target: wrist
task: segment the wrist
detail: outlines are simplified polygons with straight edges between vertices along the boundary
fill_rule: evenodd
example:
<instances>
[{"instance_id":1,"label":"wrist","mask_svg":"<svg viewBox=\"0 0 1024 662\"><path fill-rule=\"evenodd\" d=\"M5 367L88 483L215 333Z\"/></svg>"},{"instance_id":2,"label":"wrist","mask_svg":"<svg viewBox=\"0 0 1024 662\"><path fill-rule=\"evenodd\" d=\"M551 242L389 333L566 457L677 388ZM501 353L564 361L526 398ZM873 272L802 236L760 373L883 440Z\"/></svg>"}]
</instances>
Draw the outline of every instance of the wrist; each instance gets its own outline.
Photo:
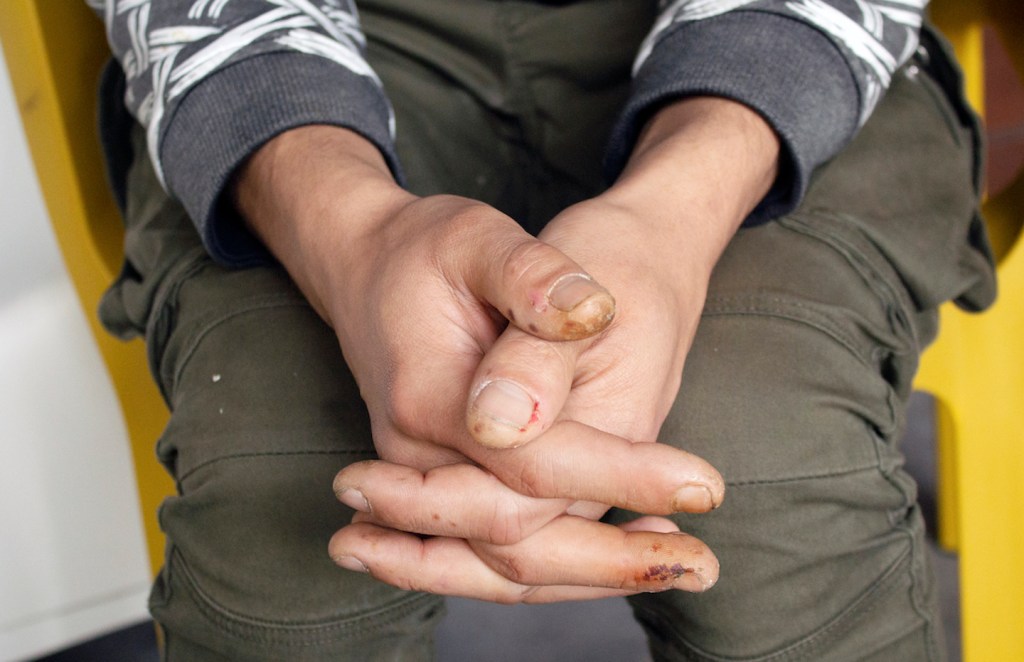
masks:
<instances>
[{"instance_id":1,"label":"wrist","mask_svg":"<svg viewBox=\"0 0 1024 662\"><path fill-rule=\"evenodd\" d=\"M769 191L778 173L780 143L773 129L756 112L734 101L712 97L694 97L675 102L664 107L648 121L621 176L602 197L608 202L627 208L651 225L650 229L669 251L684 247L699 252L688 257L701 260L706 270L710 271L724 247L746 217Z\"/></svg>"},{"instance_id":2,"label":"wrist","mask_svg":"<svg viewBox=\"0 0 1024 662\"><path fill-rule=\"evenodd\" d=\"M330 323L331 314L325 302L333 300L329 288L335 282L350 282L343 272L356 269L360 259L366 255L364 244L380 225L415 198L396 183L382 156L374 145L356 133L340 127L313 125L290 130L272 139L251 156L236 174L232 190L234 203L250 229L285 267L320 314Z\"/></svg>"}]
</instances>

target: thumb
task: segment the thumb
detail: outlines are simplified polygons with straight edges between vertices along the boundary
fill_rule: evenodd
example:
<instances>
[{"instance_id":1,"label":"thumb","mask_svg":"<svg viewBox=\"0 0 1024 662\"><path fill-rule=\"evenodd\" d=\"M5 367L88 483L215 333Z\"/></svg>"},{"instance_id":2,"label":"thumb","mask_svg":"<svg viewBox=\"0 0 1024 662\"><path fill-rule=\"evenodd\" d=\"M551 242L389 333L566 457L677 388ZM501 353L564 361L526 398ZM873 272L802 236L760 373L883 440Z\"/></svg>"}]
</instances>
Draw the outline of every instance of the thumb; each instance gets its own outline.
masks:
<instances>
[{"instance_id":1,"label":"thumb","mask_svg":"<svg viewBox=\"0 0 1024 662\"><path fill-rule=\"evenodd\" d=\"M547 340L577 340L595 335L609 325L615 314L615 302L611 294L561 251L531 236L515 226L515 232L504 234L500 241L491 241L488 251L475 251L470 254L471 264L466 272L468 286L477 297L493 306L515 326L528 334Z\"/></svg>"},{"instance_id":2,"label":"thumb","mask_svg":"<svg viewBox=\"0 0 1024 662\"><path fill-rule=\"evenodd\" d=\"M466 419L468 430L477 442L490 448L513 448L529 442L547 430L555 422L567 399L574 379L576 359L586 342L552 342L541 339L514 327L508 327L488 350L478 366L470 388Z\"/></svg>"}]
</instances>

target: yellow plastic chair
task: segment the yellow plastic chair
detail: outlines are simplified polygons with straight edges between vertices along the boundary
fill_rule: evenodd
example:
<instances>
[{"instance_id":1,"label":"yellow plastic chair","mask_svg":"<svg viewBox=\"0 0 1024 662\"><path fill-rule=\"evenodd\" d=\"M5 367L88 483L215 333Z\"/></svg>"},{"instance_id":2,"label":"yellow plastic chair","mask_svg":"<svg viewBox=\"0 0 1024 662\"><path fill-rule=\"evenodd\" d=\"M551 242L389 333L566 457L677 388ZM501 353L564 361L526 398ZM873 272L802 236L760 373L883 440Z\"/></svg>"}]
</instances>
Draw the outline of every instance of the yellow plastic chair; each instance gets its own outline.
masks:
<instances>
[{"instance_id":1,"label":"yellow plastic chair","mask_svg":"<svg viewBox=\"0 0 1024 662\"><path fill-rule=\"evenodd\" d=\"M1002 297L992 311L980 316L965 316L949 306L943 310L941 339L926 354L918 386L935 394L939 403L941 540L960 550L962 617L965 658L968 662L1024 660L1024 450L1014 403L1024 402L1024 251L1017 241L1024 207L1024 178L1019 177L1011 188L985 205L1000 262ZM154 457L153 444L167 421L167 411L148 373L142 344L117 342L99 327L94 315L102 292L121 266L121 222L105 181L95 130L95 97L98 74L108 55L102 26L81 0L0 0L0 35L42 190L63 254L125 413L138 480L148 546L154 572L163 560L163 537L154 518L158 505L174 487ZM1024 48L1015 37L1024 31L1023 8L1016 0L935 0L932 15L954 43L968 76L969 97L983 111L983 60L981 25L988 20L1003 30L1019 71L1024 72Z\"/></svg>"},{"instance_id":2,"label":"yellow plastic chair","mask_svg":"<svg viewBox=\"0 0 1024 662\"><path fill-rule=\"evenodd\" d=\"M1009 187L983 205L997 258L1000 296L994 308L982 315L967 315L948 304L942 311L939 341L925 353L916 387L934 394L938 405L939 537L944 547L959 550L962 634L964 659L973 662L1024 660L1024 432L1019 406L1024 402L1024 247L1019 239L1024 218L1024 176L1020 173ZM984 116L984 71L983 26L994 26L1003 45L1010 51L1018 76L1024 76L1024 4L1017 0L935 0L931 7L933 19L953 43L966 74L969 100Z\"/></svg>"},{"instance_id":3,"label":"yellow plastic chair","mask_svg":"<svg viewBox=\"0 0 1024 662\"><path fill-rule=\"evenodd\" d=\"M0 37L42 192L63 257L122 406L132 450L153 573L162 565L164 541L156 519L157 507L166 495L173 494L173 483L155 458L154 445L169 415L148 371L144 347L140 340L127 343L116 340L101 328L95 316L101 294L121 268L122 222L107 184L96 129L97 84L100 71L109 54L102 23L81 0L0 0Z\"/></svg>"}]
</instances>

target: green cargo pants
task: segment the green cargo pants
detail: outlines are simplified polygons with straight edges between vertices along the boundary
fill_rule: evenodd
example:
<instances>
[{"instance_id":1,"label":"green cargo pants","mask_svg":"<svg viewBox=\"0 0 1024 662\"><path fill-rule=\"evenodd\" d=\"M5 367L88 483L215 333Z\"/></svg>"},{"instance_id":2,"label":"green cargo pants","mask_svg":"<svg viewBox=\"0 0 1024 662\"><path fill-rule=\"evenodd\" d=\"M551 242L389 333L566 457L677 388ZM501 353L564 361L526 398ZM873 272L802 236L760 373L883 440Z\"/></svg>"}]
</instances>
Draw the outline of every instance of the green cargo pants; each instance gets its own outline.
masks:
<instances>
[{"instance_id":1,"label":"green cargo pants","mask_svg":"<svg viewBox=\"0 0 1024 662\"><path fill-rule=\"evenodd\" d=\"M682 528L706 540L721 560L721 581L707 594L659 593L631 600L657 660L937 660L944 659L914 482L903 472L897 444L919 352L936 334L936 307L950 299L978 309L993 298L991 262L976 211L979 158L976 129L955 92L958 76L931 40L912 63L896 74L891 90L855 142L819 172L800 210L788 217L740 231L715 270L704 314L664 436L714 463L728 482L726 503L713 514L677 517ZM344 464L374 456L368 417L334 338L278 266L231 271L210 262L182 209L157 185L136 129L135 160L126 180L126 267L100 311L109 328L124 335L145 333L152 369L173 414L157 450L179 488L159 512L168 540L166 564L152 591L151 611L164 630L169 660L415 660L431 658L432 630L444 613L441 598L394 589L334 566L326 554L326 541L352 514L334 499L330 480ZM654 1L600 0L556 5L490 0L366 0L360 3L372 61L397 110L399 152L413 192L456 193L489 202L536 231L559 210L600 190L602 142L628 91L630 61L654 17Z\"/></svg>"}]
</instances>

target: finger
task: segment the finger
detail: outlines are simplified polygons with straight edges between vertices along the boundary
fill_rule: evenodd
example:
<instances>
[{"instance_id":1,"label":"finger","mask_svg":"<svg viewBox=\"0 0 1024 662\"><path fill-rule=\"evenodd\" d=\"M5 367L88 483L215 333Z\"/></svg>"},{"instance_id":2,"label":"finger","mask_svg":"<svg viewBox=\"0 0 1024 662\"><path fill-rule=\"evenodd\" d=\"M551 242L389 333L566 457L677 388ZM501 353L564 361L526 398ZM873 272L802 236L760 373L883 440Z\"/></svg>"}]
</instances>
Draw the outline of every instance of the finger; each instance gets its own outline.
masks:
<instances>
[{"instance_id":1,"label":"finger","mask_svg":"<svg viewBox=\"0 0 1024 662\"><path fill-rule=\"evenodd\" d=\"M606 328L614 316L615 302L611 294L576 263L559 250L529 235L508 218L508 224L496 223L490 218L495 235L488 241L489 251L474 249L465 253L469 262L464 267L465 281L473 293L493 306L513 324L532 335L550 340L573 340L592 336Z\"/></svg>"},{"instance_id":2,"label":"finger","mask_svg":"<svg viewBox=\"0 0 1024 662\"><path fill-rule=\"evenodd\" d=\"M600 598L631 595L639 591L589 586L542 586L528 587L506 579L513 598L519 601L531 603L596 599ZM624 531L643 531L661 533L679 533L678 527L670 520L658 517L644 516L617 526ZM478 560L489 559L501 566L506 565L504 561L493 561L495 555L489 551L491 546L475 541L466 541ZM372 514L359 512L352 518L352 523L366 522L388 530L396 529L376 520ZM487 569L480 568L481 573L494 572L501 576L501 572L488 565ZM361 570L364 566L360 562L356 569ZM500 554L502 546L497 546ZM467 597L480 597L475 594Z\"/></svg>"},{"instance_id":3,"label":"finger","mask_svg":"<svg viewBox=\"0 0 1024 662\"><path fill-rule=\"evenodd\" d=\"M370 573L375 579L402 589L483 600L505 604L555 602L573 600L587 600L630 595L630 591L601 587L579 586L527 586L515 583L496 572L480 560L465 540L441 537L422 539L414 535L366 523L357 523L344 528L333 537L329 546L329 553L336 564L349 570Z\"/></svg>"},{"instance_id":4,"label":"finger","mask_svg":"<svg viewBox=\"0 0 1024 662\"><path fill-rule=\"evenodd\" d=\"M561 498L596 502L639 512L661 515L677 512L705 512L719 506L724 498L724 482L720 474L705 460L669 445L657 443L636 443L574 421L563 420L556 423L545 433L531 443L513 449L490 449L472 445L459 449L467 456L489 470L513 490L530 496L554 499Z\"/></svg>"},{"instance_id":5,"label":"finger","mask_svg":"<svg viewBox=\"0 0 1024 662\"><path fill-rule=\"evenodd\" d=\"M533 440L550 427L560 414L572 387L577 359L586 342L557 343L540 339L511 326L503 332L480 361L473 379L466 411L466 427L477 442L491 448L515 448Z\"/></svg>"},{"instance_id":6,"label":"finger","mask_svg":"<svg viewBox=\"0 0 1024 662\"><path fill-rule=\"evenodd\" d=\"M659 533L676 533L680 532L678 526L671 520L662 517L644 516L623 523L617 526L625 531L645 531Z\"/></svg>"},{"instance_id":7,"label":"finger","mask_svg":"<svg viewBox=\"0 0 1024 662\"><path fill-rule=\"evenodd\" d=\"M643 516L618 525L623 531L646 531L660 533L676 533L680 531L677 525L671 520L662 517L648 516ZM367 511L358 511L353 516L351 523L366 522L386 528L421 534L421 532L391 524L383 518L376 517L374 513ZM495 544L481 539L477 540L467 539L471 545L484 544ZM591 517L587 518L596 521L596 518ZM454 535L446 537L459 537Z\"/></svg>"},{"instance_id":8,"label":"finger","mask_svg":"<svg viewBox=\"0 0 1024 662\"><path fill-rule=\"evenodd\" d=\"M701 592L713 586L718 577L718 561L705 544L692 536L678 531L667 533L647 530L644 522L629 530L603 523L570 516L562 516L518 544L507 546L480 544L472 546L488 565L513 582L528 585L591 585L633 591L658 591L672 588L695 592Z\"/></svg>"},{"instance_id":9,"label":"finger","mask_svg":"<svg viewBox=\"0 0 1024 662\"><path fill-rule=\"evenodd\" d=\"M372 513L372 522L388 527L419 534L471 539L502 545L512 544L531 534L564 512L570 502L564 499L552 500L527 497L514 491L488 472L471 464L453 464L434 468L424 473L413 468L382 461L365 461L349 465L335 477L334 490L340 501L362 513Z\"/></svg>"},{"instance_id":10,"label":"finger","mask_svg":"<svg viewBox=\"0 0 1024 662\"><path fill-rule=\"evenodd\" d=\"M390 463L411 467L423 472L435 467L452 464L472 462L463 454L450 446L432 439L451 439L463 432L456 427L456 434L444 435L446 426L439 422L436 423L437 430L430 429L429 425L420 426L428 428L426 438L418 438L405 433L384 416L376 417L386 420L385 424L373 425L372 434L375 449L379 457ZM466 445L465 437L469 435L463 433L461 445ZM434 410L434 418L441 418ZM429 418L429 412L424 416Z\"/></svg>"},{"instance_id":11,"label":"finger","mask_svg":"<svg viewBox=\"0 0 1024 662\"><path fill-rule=\"evenodd\" d=\"M378 579L400 588L504 602L564 600L676 589L698 592L709 589L718 579L718 561L703 543L687 534L628 531L606 524L567 516L561 517L515 546L490 546L482 559L465 540L439 537L425 538L364 522L351 524L336 533L329 544L329 553L338 565L351 569L365 569ZM566 592L563 587L576 587Z\"/></svg>"}]
</instances>

